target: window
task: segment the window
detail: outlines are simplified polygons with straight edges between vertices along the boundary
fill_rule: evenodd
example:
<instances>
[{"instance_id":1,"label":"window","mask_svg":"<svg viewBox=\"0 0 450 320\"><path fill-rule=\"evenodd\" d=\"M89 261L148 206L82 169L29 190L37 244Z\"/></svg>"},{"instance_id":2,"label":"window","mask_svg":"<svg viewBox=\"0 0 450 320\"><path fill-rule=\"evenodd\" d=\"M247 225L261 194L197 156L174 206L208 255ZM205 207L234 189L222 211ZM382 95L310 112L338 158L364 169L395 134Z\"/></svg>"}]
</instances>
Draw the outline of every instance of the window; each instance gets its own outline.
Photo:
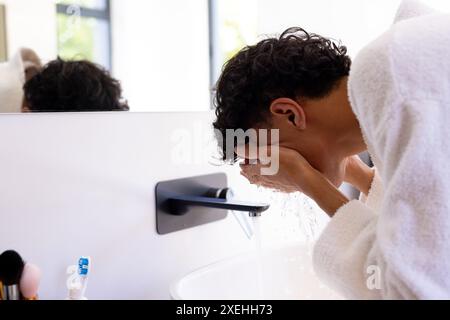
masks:
<instances>
[{"instance_id":1,"label":"window","mask_svg":"<svg viewBox=\"0 0 450 320\"><path fill-rule=\"evenodd\" d=\"M212 87L217 81L224 63L236 54L241 49L246 45L250 45L256 43L257 39L258 17L258 0L209 0L209 17L210 39L210 53L211 69L210 78Z\"/></svg>"},{"instance_id":2,"label":"window","mask_svg":"<svg viewBox=\"0 0 450 320\"><path fill-rule=\"evenodd\" d=\"M97 63L105 67L106 69L111 70L111 35L110 12L110 0L59 0L57 4L58 42L58 54L61 58L74 60L85 59Z\"/></svg>"}]
</instances>

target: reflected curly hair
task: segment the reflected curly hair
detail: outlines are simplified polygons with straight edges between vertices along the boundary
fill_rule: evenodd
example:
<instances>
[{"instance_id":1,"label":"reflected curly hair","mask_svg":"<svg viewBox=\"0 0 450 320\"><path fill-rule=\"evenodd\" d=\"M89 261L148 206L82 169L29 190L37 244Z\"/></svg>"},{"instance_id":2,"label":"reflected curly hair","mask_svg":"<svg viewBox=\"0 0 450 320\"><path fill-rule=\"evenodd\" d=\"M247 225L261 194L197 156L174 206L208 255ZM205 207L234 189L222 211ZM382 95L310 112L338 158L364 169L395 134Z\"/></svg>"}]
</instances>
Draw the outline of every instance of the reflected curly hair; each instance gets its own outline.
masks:
<instances>
[{"instance_id":1,"label":"reflected curly hair","mask_svg":"<svg viewBox=\"0 0 450 320\"><path fill-rule=\"evenodd\" d=\"M237 160L236 155L231 159L227 159L225 129L241 129L246 130L260 124L268 123L269 119L268 115L271 102L278 98L284 97L294 99L302 98L311 99L318 99L327 96L339 82L341 78L349 75L351 60L347 54L347 49L339 43L315 34L310 34L301 28L293 27L283 32L279 38L270 38L263 40L255 45L245 47L226 63L216 86L214 104L216 108L216 119L213 125L222 135L221 146L223 159L233 162Z\"/></svg>"},{"instance_id":2,"label":"reflected curly hair","mask_svg":"<svg viewBox=\"0 0 450 320\"><path fill-rule=\"evenodd\" d=\"M119 81L111 77L108 71L107 71L100 66L85 60L77 61L65 61L59 58L45 65L43 69L28 81L24 84L24 93L27 107L32 112L70 112L105 111L128 111L129 107L122 97L122 90Z\"/></svg>"}]
</instances>

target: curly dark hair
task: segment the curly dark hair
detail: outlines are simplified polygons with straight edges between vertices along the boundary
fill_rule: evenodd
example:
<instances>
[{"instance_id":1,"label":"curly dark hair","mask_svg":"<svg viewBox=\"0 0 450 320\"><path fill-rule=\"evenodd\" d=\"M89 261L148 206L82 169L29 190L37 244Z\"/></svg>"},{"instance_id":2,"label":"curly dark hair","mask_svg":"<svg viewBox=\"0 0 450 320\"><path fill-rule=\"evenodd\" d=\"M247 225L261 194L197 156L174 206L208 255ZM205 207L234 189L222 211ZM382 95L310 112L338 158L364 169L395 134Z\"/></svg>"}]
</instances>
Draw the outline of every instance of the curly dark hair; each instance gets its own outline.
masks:
<instances>
[{"instance_id":1,"label":"curly dark hair","mask_svg":"<svg viewBox=\"0 0 450 320\"><path fill-rule=\"evenodd\" d=\"M65 61L59 58L44 66L38 73L25 83L24 88L24 92L26 104L30 112L73 112L96 111L128 111L129 107L122 97L122 90L119 81L111 77L108 71L100 66L85 60L77 61Z\"/></svg>"},{"instance_id":2,"label":"curly dark hair","mask_svg":"<svg viewBox=\"0 0 450 320\"><path fill-rule=\"evenodd\" d=\"M339 43L316 34L310 34L301 28L293 27L283 32L279 38L269 38L261 41L255 45L245 47L225 64L215 89L215 95L216 119L212 126L222 134L221 145L223 159L233 162L237 160L235 154L233 159L227 159L225 135L226 129L241 129L246 130L260 124L266 124L269 120L268 114L271 102L278 98L284 97L294 99L302 98L311 99L323 98L329 94L342 78L349 75L351 60L347 54L347 49Z\"/></svg>"}]
</instances>

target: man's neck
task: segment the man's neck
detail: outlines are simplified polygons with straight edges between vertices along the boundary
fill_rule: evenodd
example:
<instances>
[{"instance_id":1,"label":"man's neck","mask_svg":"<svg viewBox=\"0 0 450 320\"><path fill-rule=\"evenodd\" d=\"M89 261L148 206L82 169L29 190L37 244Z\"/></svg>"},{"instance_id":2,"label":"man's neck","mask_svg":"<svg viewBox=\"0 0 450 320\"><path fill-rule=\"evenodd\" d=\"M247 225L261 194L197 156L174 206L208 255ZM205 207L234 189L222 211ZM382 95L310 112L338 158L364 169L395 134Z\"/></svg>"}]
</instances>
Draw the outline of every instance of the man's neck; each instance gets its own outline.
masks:
<instances>
[{"instance_id":1,"label":"man's neck","mask_svg":"<svg viewBox=\"0 0 450 320\"><path fill-rule=\"evenodd\" d=\"M328 116L326 120L330 129L328 133L329 148L330 152L334 153L334 156L342 159L365 151L367 147L364 141L359 122L355 114L352 109L349 99L347 86L348 80L348 76L341 80L341 81L336 89L330 95L327 99L327 105L329 110Z\"/></svg>"},{"instance_id":2,"label":"man's neck","mask_svg":"<svg viewBox=\"0 0 450 320\"><path fill-rule=\"evenodd\" d=\"M365 151L367 147L364 141L359 123L350 105L347 88L348 77L341 81L336 89L327 97L323 106L327 109L322 114L322 128L324 133L323 140L323 152L321 168L331 182L337 186L342 182L345 172L347 158Z\"/></svg>"}]
</instances>

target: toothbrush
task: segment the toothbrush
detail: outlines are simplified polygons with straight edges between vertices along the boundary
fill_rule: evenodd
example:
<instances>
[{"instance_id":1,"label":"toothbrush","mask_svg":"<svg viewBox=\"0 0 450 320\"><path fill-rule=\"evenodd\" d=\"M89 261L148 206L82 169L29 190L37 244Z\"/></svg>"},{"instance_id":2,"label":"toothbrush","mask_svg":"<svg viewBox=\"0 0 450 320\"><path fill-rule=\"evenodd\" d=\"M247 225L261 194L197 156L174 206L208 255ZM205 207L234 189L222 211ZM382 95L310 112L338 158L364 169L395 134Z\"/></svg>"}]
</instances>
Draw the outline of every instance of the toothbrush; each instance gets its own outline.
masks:
<instances>
[{"instance_id":1,"label":"toothbrush","mask_svg":"<svg viewBox=\"0 0 450 320\"><path fill-rule=\"evenodd\" d=\"M79 261L78 262L78 274L81 285L81 296L84 297L88 281L89 271L91 264L91 258L89 257L80 257Z\"/></svg>"}]
</instances>

